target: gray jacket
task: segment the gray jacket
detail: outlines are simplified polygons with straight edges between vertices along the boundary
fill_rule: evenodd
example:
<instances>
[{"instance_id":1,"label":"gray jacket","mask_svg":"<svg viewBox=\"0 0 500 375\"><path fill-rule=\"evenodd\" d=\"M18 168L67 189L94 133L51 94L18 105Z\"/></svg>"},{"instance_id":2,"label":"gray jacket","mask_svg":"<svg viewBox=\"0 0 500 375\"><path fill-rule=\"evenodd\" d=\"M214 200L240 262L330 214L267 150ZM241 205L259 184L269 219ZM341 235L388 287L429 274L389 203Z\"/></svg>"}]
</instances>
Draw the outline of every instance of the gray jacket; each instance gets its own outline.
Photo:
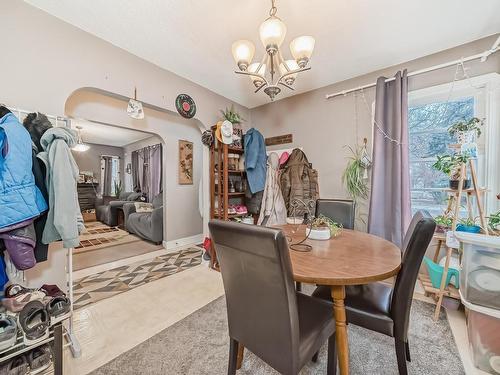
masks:
<instances>
[{"instance_id":1,"label":"gray jacket","mask_svg":"<svg viewBox=\"0 0 500 375\"><path fill-rule=\"evenodd\" d=\"M63 127L54 127L46 131L41 138L40 142L44 151L36 155L44 162L46 169L46 184L49 196L49 209L47 219L42 238L43 243L47 244L61 239L65 248L75 247L79 246L79 233L84 229L83 220L78 202L77 185L79 170L70 150L76 143L76 134L73 130Z\"/></svg>"}]
</instances>

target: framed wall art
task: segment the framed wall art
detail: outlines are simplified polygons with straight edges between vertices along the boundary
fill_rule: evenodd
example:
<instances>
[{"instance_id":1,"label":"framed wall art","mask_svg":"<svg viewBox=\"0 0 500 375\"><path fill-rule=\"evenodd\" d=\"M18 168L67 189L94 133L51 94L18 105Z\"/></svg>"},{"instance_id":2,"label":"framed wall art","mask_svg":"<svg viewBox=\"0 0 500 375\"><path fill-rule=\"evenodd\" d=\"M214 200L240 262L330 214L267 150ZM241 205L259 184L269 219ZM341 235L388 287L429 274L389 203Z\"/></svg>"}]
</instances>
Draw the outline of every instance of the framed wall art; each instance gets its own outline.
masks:
<instances>
[{"instance_id":1,"label":"framed wall art","mask_svg":"<svg viewBox=\"0 0 500 375\"><path fill-rule=\"evenodd\" d=\"M183 140L179 140L179 185L193 185L193 143L189 141Z\"/></svg>"}]
</instances>

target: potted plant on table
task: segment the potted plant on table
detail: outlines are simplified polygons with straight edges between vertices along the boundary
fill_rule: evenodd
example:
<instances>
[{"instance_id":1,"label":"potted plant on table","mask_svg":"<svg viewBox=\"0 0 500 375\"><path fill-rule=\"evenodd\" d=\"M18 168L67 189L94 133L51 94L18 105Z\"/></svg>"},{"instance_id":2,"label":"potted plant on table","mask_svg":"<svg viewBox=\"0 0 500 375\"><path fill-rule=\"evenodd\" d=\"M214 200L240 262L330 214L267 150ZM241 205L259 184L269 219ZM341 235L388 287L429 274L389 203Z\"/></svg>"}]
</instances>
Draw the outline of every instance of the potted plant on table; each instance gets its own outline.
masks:
<instances>
[{"instance_id":1,"label":"potted plant on table","mask_svg":"<svg viewBox=\"0 0 500 375\"><path fill-rule=\"evenodd\" d=\"M449 187L452 189L457 190L459 186L462 165L466 163L471 159L468 153L457 153L459 154L447 155L438 155L436 162L432 166L433 168L446 174L449 176ZM470 179L464 177L462 188L467 189L470 187L471 183Z\"/></svg>"},{"instance_id":2,"label":"potted plant on table","mask_svg":"<svg viewBox=\"0 0 500 375\"><path fill-rule=\"evenodd\" d=\"M463 218L459 220L459 222L456 227L456 231L466 232L471 233L479 233L481 230L481 228L477 223L475 218Z\"/></svg>"},{"instance_id":3,"label":"potted plant on table","mask_svg":"<svg viewBox=\"0 0 500 375\"><path fill-rule=\"evenodd\" d=\"M311 239L322 240L328 240L332 237L336 237L340 234L342 229L342 225L335 222L329 218L323 215L319 215L319 216L311 220L310 225L306 229L306 236Z\"/></svg>"},{"instance_id":4,"label":"potted plant on table","mask_svg":"<svg viewBox=\"0 0 500 375\"><path fill-rule=\"evenodd\" d=\"M469 121L458 121L448 128L448 131L451 136L455 136L459 144L473 143L481 134L481 128L484 124L484 119L480 119L476 117L472 117Z\"/></svg>"}]
</instances>

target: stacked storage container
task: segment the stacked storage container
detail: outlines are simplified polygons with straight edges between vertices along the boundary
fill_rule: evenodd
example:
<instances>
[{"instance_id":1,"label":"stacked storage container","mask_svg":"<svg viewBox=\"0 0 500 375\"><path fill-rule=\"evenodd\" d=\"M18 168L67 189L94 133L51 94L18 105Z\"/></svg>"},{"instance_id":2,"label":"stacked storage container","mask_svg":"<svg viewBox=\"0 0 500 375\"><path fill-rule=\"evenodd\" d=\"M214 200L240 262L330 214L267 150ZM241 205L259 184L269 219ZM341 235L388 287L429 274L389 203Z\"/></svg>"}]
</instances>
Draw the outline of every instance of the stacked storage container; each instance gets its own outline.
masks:
<instances>
[{"instance_id":1,"label":"stacked storage container","mask_svg":"<svg viewBox=\"0 0 500 375\"><path fill-rule=\"evenodd\" d=\"M492 374L500 374L500 237L489 236L456 232L456 236L461 243L462 257L462 269L460 273L460 293L463 304L469 311L467 322L468 337L475 366Z\"/></svg>"}]
</instances>

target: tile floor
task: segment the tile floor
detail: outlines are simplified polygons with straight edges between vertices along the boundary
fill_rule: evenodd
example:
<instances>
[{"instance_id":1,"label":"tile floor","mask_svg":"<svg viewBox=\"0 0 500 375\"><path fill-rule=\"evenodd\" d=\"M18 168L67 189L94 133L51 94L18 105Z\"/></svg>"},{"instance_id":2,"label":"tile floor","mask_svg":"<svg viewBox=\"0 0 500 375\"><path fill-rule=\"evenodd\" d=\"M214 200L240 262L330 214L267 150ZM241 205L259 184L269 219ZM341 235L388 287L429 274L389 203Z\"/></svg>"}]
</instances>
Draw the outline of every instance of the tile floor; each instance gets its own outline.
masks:
<instances>
[{"instance_id":1,"label":"tile floor","mask_svg":"<svg viewBox=\"0 0 500 375\"><path fill-rule=\"evenodd\" d=\"M78 310L75 314L75 331L82 348L82 356L75 360L67 348L65 355L65 374L74 375L82 375L90 372L187 316L220 296L224 294L220 273L210 270L204 262L199 266L167 277ZM475 369L470 360L464 312L450 310L448 314L449 320L467 375L483 375L487 373ZM427 299L417 292L414 298ZM115 263L108 267L116 267Z\"/></svg>"}]
</instances>

